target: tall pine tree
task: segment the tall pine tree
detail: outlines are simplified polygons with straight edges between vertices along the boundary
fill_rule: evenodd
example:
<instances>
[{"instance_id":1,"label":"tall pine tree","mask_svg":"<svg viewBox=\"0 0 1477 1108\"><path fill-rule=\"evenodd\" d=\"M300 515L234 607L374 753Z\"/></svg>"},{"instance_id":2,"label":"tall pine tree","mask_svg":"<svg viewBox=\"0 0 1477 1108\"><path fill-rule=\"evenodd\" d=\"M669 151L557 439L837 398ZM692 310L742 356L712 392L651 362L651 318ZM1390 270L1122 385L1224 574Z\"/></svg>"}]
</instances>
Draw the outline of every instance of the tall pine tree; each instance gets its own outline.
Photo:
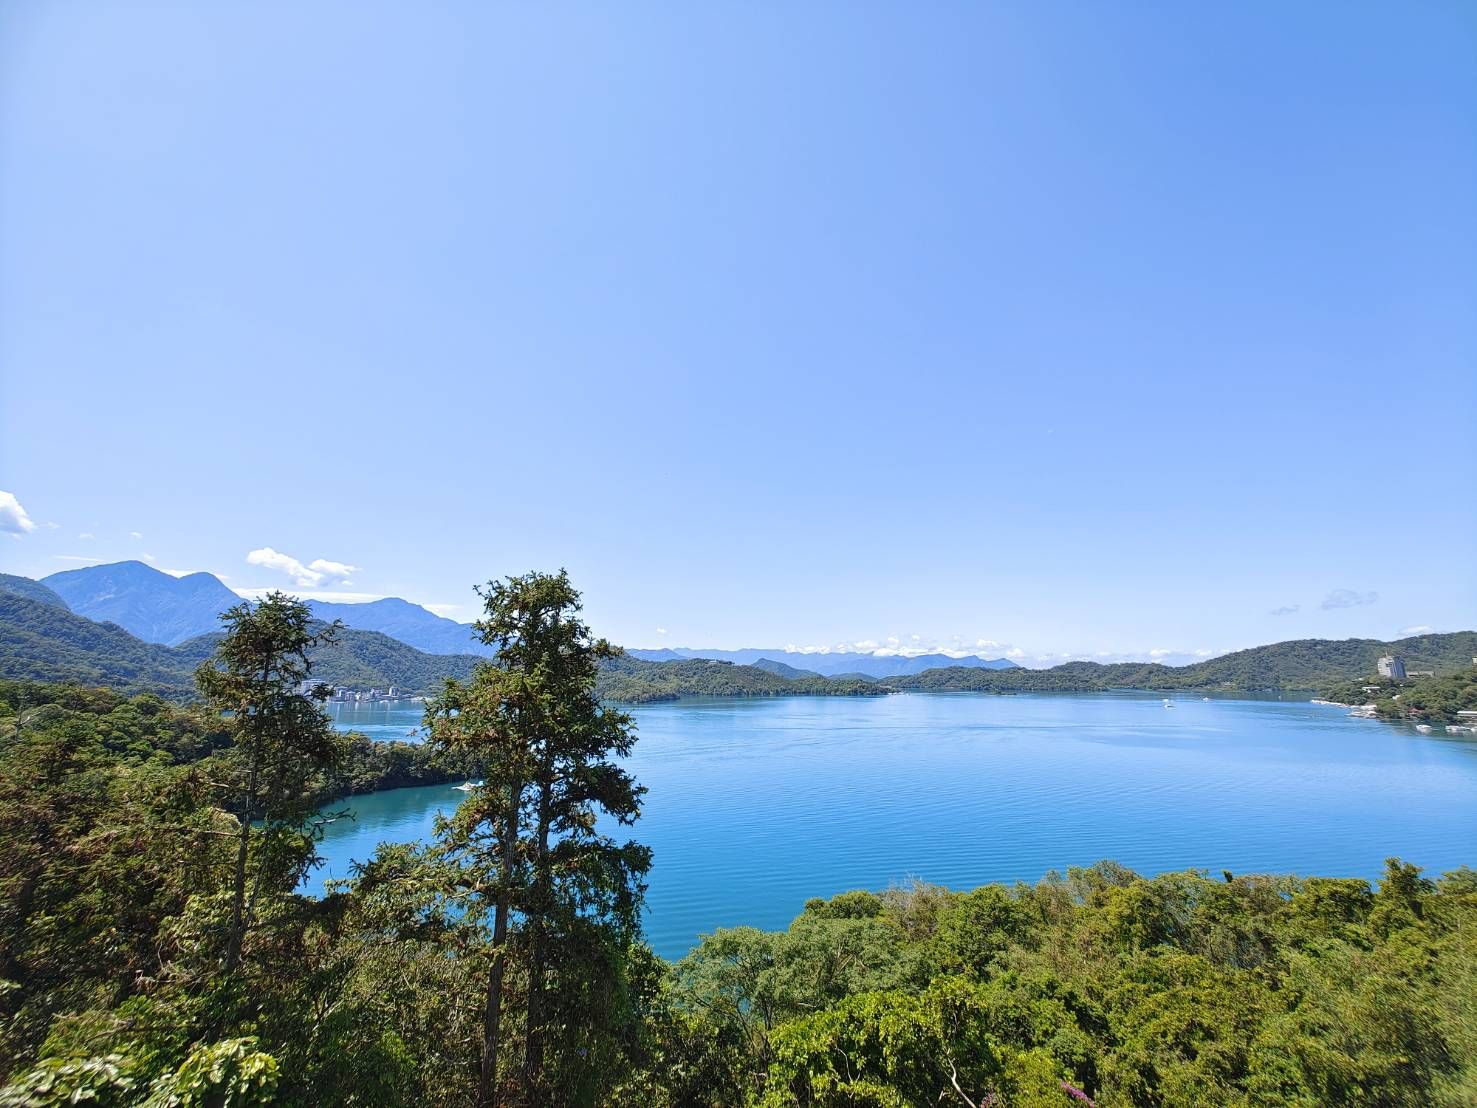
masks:
<instances>
[{"instance_id":1,"label":"tall pine tree","mask_svg":"<svg viewBox=\"0 0 1477 1108\"><path fill-rule=\"evenodd\" d=\"M483 1042L479 1081L479 1104L549 1103L591 1086L576 1059L594 1060L601 1030L619 1022L619 991L606 988L619 975L624 950L639 933L639 913L650 852L635 842L619 843L596 824L600 816L628 825L638 817L642 787L614 760L629 754L635 739L630 717L600 704L594 690L599 660L616 652L579 620L580 596L562 570L557 576L537 573L491 582L481 591L485 615L474 625L480 638L497 652L464 683L450 681L426 712L430 740L446 749L477 757L485 778L441 830L442 852L456 866L475 913L488 927L489 958L483 1002ZM523 1058L519 1079L498 1069L501 1054L513 1058L506 1027L509 964L516 950L526 975ZM549 1033L556 1027L563 1052L556 1061L548 1058Z\"/></svg>"}]
</instances>

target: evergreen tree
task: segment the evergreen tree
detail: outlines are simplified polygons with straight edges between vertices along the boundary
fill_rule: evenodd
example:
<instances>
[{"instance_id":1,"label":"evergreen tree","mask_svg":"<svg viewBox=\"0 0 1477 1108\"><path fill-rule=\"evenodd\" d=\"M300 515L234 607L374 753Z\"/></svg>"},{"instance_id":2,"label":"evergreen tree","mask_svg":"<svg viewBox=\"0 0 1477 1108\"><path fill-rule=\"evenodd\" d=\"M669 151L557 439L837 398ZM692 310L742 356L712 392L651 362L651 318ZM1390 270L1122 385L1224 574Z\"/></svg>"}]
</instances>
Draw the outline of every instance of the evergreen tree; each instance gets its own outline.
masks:
<instances>
[{"instance_id":1,"label":"evergreen tree","mask_svg":"<svg viewBox=\"0 0 1477 1108\"><path fill-rule=\"evenodd\" d=\"M311 671L309 650L335 641L338 624L316 627L308 605L275 591L254 606L245 602L221 614L226 631L214 657L198 667L195 681L209 705L227 717L232 735L225 803L239 821L224 962L228 976L238 966L262 891L290 892L313 857L312 840L303 833L318 803L315 776L334 767L342 756L343 742L318 704L328 692L324 686L302 691ZM255 854L256 871L248 888L248 870Z\"/></svg>"},{"instance_id":2,"label":"evergreen tree","mask_svg":"<svg viewBox=\"0 0 1477 1108\"><path fill-rule=\"evenodd\" d=\"M479 757L484 780L441 830L445 857L455 861L480 917L491 916L490 955L485 992L478 1102L487 1106L504 1100L496 1067L506 1040L503 1005L513 941L526 955L527 978L521 1100L546 1104L554 1094L548 1079L547 1030L557 1018L564 1054L594 1059L585 1035L618 1019L619 990L590 1005L566 1005L570 996L592 996L592 977L619 980L624 949L639 932L639 908L650 852L635 843L620 844L596 827L601 812L624 825L637 819L642 788L612 759L629 754L635 737L629 716L601 705L594 692L598 660L615 652L579 619L580 596L563 571L556 575L534 573L492 582L480 591L486 611L474 629L497 654L465 684L451 681L428 709L426 723L432 741L447 750ZM585 1082L566 1072L570 1059L560 1058L559 1097Z\"/></svg>"}]
</instances>

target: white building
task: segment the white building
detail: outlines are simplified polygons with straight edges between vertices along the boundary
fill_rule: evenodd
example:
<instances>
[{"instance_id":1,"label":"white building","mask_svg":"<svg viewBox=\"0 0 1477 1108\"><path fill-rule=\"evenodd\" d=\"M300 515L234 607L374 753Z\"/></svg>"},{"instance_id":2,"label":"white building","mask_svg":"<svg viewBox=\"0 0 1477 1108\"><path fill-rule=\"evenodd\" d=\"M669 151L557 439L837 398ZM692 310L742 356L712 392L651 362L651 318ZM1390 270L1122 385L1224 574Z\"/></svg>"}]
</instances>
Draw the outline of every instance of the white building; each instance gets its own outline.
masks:
<instances>
[{"instance_id":1,"label":"white building","mask_svg":"<svg viewBox=\"0 0 1477 1108\"><path fill-rule=\"evenodd\" d=\"M1398 655L1386 655L1378 659L1378 673L1382 677L1398 680L1406 680L1407 674L1403 660Z\"/></svg>"}]
</instances>

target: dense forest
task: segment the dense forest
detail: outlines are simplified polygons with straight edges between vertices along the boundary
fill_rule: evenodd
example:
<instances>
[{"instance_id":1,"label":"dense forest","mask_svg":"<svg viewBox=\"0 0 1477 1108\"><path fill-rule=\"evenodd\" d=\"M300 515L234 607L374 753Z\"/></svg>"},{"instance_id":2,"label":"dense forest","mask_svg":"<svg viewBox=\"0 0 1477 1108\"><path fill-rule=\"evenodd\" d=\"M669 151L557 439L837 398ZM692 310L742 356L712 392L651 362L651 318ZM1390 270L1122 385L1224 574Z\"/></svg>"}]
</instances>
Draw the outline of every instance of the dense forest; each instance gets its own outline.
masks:
<instances>
[{"instance_id":1,"label":"dense forest","mask_svg":"<svg viewBox=\"0 0 1477 1108\"><path fill-rule=\"evenodd\" d=\"M765 658L753 666L706 660L646 661L626 655L603 658L598 665L599 694L607 700L636 703L690 696L872 695L893 691L1080 692L1114 689L1255 691L1270 690L1313 691L1372 675L1380 654L1401 653L1410 668L1449 673L1465 668L1477 654L1477 632L1416 636L1390 643L1373 640L1301 640L1258 647L1179 667L1142 663L1073 662L1042 670L946 667L917 674L876 679L857 673L823 678ZM195 696L192 672L219 645L220 633L196 637L173 647L143 642L114 624L99 623L73 613L49 589L26 578L0 577L0 677L108 686L128 692L152 692L179 700ZM430 655L379 632L341 628L336 640L313 649L314 675L327 683L363 689L393 685L413 694L433 694L446 678L467 680L480 658L474 654Z\"/></svg>"},{"instance_id":2,"label":"dense forest","mask_svg":"<svg viewBox=\"0 0 1477 1108\"><path fill-rule=\"evenodd\" d=\"M683 696L801 696L822 695L863 696L880 695L888 691L888 685L863 678L828 678L813 674L792 678L759 666L738 665L730 662L703 659L663 662L642 661L625 655L604 660L600 667L597 690L601 698L624 703L636 703L676 699Z\"/></svg>"},{"instance_id":3,"label":"dense forest","mask_svg":"<svg viewBox=\"0 0 1477 1108\"><path fill-rule=\"evenodd\" d=\"M1477 711L1477 664L1442 676L1398 680L1379 678L1340 682L1326 687L1319 693L1322 698L1341 704L1374 706L1377 716L1385 720L1434 725L1477 724L1477 718L1463 720L1457 713L1464 711Z\"/></svg>"},{"instance_id":4,"label":"dense forest","mask_svg":"<svg viewBox=\"0 0 1477 1108\"><path fill-rule=\"evenodd\" d=\"M605 1105L916 1106L1468 1105L1477 1100L1477 874L1465 868L1433 880L1392 858L1376 889L1363 880L1187 872L1146 879L1108 862L1023 885L955 892L923 884L811 901L786 931L718 930L674 964L657 959L640 939L640 902L649 851L599 832L592 816L603 811L639 835L641 786L609 759L630 749L630 720L595 697L596 672L613 648L589 638L566 580L530 575L491 593L481 631L505 661L453 682L428 706L429 743L416 749L335 735L311 699L295 691L326 628L285 597L237 614L198 674L199 704L71 686L0 683L0 1105ZM321 899L298 894L329 800L367 787L474 773L487 779L428 843L383 846L355 877Z\"/></svg>"},{"instance_id":5,"label":"dense forest","mask_svg":"<svg viewBox=\"0 0 1477 1108\"><path fill-rule=\"evenodd\" d=\"M1044 670L1015 669L999 671L953 668L933 670L918 675L888 679L887 684L897 689L975 691L1091 691L1107 689L1261 691L1283 690L1304 691L1323 689L1335 683L1375 674L1379 656L1390 653L1400 654L1411 669L1449 673L1470 667L1477 650L1477 631L1417 636L1387 643L1376 640L1296 640L1247 649L1186 666L1173 667L1147 663L1115 663L1072 662Z\"/></svg>"}]
</instances>

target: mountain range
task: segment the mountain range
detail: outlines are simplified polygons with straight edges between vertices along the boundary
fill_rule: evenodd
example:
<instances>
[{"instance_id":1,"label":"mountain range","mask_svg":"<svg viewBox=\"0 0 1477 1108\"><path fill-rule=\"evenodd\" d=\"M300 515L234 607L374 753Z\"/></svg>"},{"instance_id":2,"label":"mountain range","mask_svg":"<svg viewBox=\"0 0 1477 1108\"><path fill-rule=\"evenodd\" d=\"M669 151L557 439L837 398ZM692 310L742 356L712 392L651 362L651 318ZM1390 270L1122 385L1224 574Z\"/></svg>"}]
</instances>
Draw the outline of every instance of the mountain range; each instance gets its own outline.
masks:
<instances>
[{"instance_id":1,"label":"mountain range","mask_svg":"<svg viewBox=\"0 0 1477 1108\"><path fill-rule=\"evenodd\" d=\"M60 571L31 584L49 589L63 600L72 612L90 619L115 623L146 642L173 646L220 629L219 616L242 598L211 573L199 572L178 578L137 560ZM879 678L915 674L939 667L1014 668L1012 661L969 656L960 658L938 653L913 656L839 652L802 652L775 648L719 649L629 649L629 656L646 661L718 660L746 666L765 660L811 675ZM308 602L315 615L326 621L340 620L349 629L380 632L424 653L492 655L492 649L476 639L470 625L459 623L399 597L360 603Z\"/></svg>"},{"instance_id":2,"label":"mountain range","mask_svg":"<svg viewBox=\"0 0 1477 1108\"><path fill-rule=\"evenodd\" d=\"M243 599L211 573L199 572L179 578L136 560L62 571L35 582L61 597L73 613L95 620L115 623L147 642L176 645L194 637L219 631L219 615ZM381 632L424 652L442 654L468 653L489 656L492 650L475 639L471 628L397 597L362 603L308 602L315 615L327 621L340 620L351 629Z\"/></svg>"},{"instance_id":3,"label":"mountain range","mask_svg":"<svg viewBox=\"0 0 1477 1108\"><path fill-rule=\"evenodd\" d=\"M1288 641L1245 650L1190 665L1068 663L1048 669L990 668L945 657L949 665L879 679L863 673L823 676L764 656L747 665L728 660L684 657L650 660L634 652L602 663L598 692L607 698L632 702L690 696L873 695L896 691L1077 692L1120 689L1253 691L1310 690L1371 675L1381 654L1398 653L1412 670L1429 669L1439 674L1467 672L1477 651L1477 632L1416 635L1392 642L1369 639ZM73 610L66 596L46 582L0 574L0 678L105 685L131 692L155 692L182 699L193 696L193 670L214 652L220 632L194 636L172 645L145 641L117 622L95 620ZM446 677L464 679L483 658L471 653L426 653L379 630L345 627L336 642L313 653L315 678L356 688L394 685L413 693L434 692ZM158 613L107 587L78 588L77 579L58 575L64 588L83 603L120 613L161 633L176 634L192 596L208 595L208 582L194 582L193 592L170 593ZM127 568L111 577L114 582L137 577L157 585L148 566L146 575ZM406 614L391 606L378 608L390 617Z\"/></svg>"},{"instance_id":4,"label":"mountain range","mask_svg":"<svg viewBox=\"0 0 1477 1108\"><path fill-rule=\"evenodd\" d=\"M61 571L42 579L40 583L62 598L73 612L91 619L114 623L147 642L173 645L201 634L219 630L219 615L242 599L212 574L201 572L177 578L136 560Z\"/></svg>"},{"instance_id":5,"label":"mountain range","mask_svg":"<svg viewBox=\"0 0 1477 1108\"><path fill-rule=\"evenodd\" d=\"M748 648L732 650L689 648L664 648L660 649L628 648L627 655L647 661L677 661L685 659L704 659L726 661L739 665L758 665L763 662L783 665L801 672L829 677L860 676L879 678L916 674L942 667L958 667L997 670L1017 668L1015 663L1003 658L990 659L969 655L957 657L941 653L913 655L890 654L884 655L856 652L791 651L780 648Z\"/></svg>"}]
</instances>

